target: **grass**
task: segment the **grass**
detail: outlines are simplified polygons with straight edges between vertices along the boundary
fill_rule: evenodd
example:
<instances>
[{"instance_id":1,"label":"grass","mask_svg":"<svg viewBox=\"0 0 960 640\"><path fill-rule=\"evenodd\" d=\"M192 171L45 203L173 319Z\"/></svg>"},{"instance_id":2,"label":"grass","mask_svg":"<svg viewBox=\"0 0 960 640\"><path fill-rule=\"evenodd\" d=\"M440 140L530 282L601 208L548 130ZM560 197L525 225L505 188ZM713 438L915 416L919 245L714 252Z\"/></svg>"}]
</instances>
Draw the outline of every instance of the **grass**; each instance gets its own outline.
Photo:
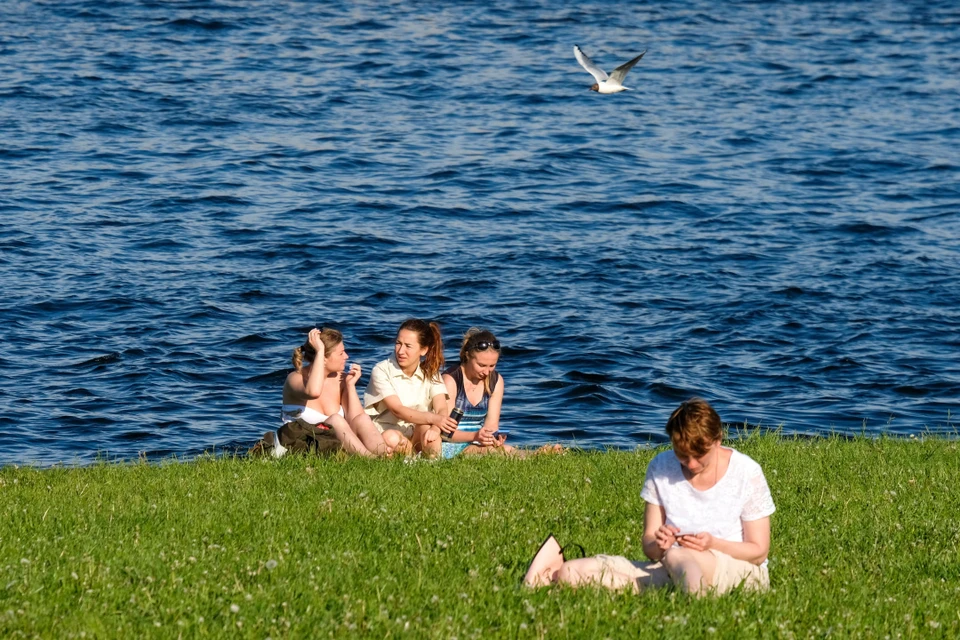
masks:
<instances>
[{"instance_id":1,"label":"grass","mask_svg":"<svg viewBox=\"0 0 960 640\"><path fill-rule=\"evenodd\" d=\"M518 461L494 458L408 464L398 461L287 458L280 461L208 458L192 462L39 469L6 467L0 471L0 637L438 637L813 637L955 637L960 635L960 492L956 491L960 446L956 440L791 439L755 434L732 443L763 465L779 511L773 516L770 592L694 600L669 589L634 596L591 589L524 590L518 586L528 560L549 531L563 543L580 542L589 551L641 557L642 502L638 494L652 451L576 453Z\"/></svg>"}]
</instances>

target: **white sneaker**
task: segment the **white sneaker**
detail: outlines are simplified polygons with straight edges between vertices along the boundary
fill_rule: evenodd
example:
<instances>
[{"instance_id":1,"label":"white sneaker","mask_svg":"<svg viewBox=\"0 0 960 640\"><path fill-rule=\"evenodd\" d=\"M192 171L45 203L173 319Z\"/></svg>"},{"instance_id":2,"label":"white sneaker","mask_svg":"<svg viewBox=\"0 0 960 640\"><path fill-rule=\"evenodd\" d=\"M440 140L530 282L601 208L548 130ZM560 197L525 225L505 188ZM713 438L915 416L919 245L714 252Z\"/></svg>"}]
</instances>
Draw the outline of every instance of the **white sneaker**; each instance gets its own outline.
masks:
<instances>
[{"instance_id":1,"label":"white sneaker","mask_svg":"<svg viewBox=\"0 0 960 640\"><path fill-rule=\"evenodd\" d=\"M264 434L263 439L264 443L269 447L270 455L274 458L281 458L288 450L280 444L276 432L272 431L269 431Z\"/></svg>"}]
</instances>

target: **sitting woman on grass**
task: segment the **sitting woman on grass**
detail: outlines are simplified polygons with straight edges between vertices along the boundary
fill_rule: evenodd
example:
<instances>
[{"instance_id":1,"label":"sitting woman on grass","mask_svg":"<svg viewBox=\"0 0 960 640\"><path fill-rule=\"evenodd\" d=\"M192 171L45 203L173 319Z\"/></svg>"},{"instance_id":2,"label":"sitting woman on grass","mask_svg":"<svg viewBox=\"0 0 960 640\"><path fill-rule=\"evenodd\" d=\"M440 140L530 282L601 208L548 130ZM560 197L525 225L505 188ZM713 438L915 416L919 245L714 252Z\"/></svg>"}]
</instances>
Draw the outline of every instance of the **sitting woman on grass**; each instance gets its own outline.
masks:
<instances>
[{"instance_id":1,"label":"sitting woman on grass","mask_svg":"<svg viewBox=\"0 0 960 640\"><path fill-rule=\"evenodd\" d=\"M524 457L530 454L547 453L563 453L563 447L559 444L545 445L534 451L518 449L505 444L507 432L498 428L505 384L496 368L500 354L500 342L492 332L471 327L465 334L459 356L459 363L444 371L443 378L448 395L452 399L451 414L458 422L455 429L441 426L442 438L442 457L451 458L461 454L472 455L495 453Z\"/></svg>"},{"instance_id":2,"label":"sitting woman on grass","mask_svg":"<svg viewBox=\"0 0 960 640\"><path fill-rule=\"evenodd\" d=\"M534 452L521 450L505 444L506 432L499 429L500 414L504 392L503 378L496 369L500 354L500 342L492 332L471 327L465 334L459 356L459 363L447 369L442 376L448 395L451 399L451 416L458 421L455 429L448 426L440 427L442 435L442 457L451 458L461 454L468 455L495 453L524 456L530 453L562 453L563 449L559 444L544 446Z\"/></svg>"},{"instance_id":3,"label":"sitting woman on grass","mask_svg":"<svg viewBox=\"0 0 960 640\"><path fill-rule=\"evenodd\" d=\"M310 330L306 344L294 350L292 359L295 370L288 375L283 386L282 425L278 433L280 448L294 452L327 454L342 450L350 454L372 457L390 455L395 449L387 445L364 411L356 390L356 384L361 375L361 368L354 363L348 372L343 370L347 357L341 332L329 328Z\"/></svg>"},{"instance_id":4,"label":"sitting woman on grass","mask_svg":"<svg viewBox=\"0 0 960 640\"><path fill-rule=\"evenodd\" d=\"M399 451L409 447L430 457L440 455L440 427L448 431L456 427L455 421L448 417L447 391L439 376L443 365L443 344L439 324L418 319L408 319L399 327L394 346L394 355L374 366L364 397L364 406L374 425L382 434L387 445Z\"/></svg>"},{"instance_id":5,"label":"sitting woman on grass","mask_svg":"<svg viewBox=\"0 0 960 640\"><path fill-rule=\"evenodd\" d=\"M451 414L458 424L442 426L442 457L451 458L459 454L474 455L494 452L513 453L514 448L504 444L506 435L494 436L498 429L504 390L503 379L496 370L501 344L490 331L472 328L466 332L460 351L458 364L447 369L442 376L448 395L452 400Z\"/></svg>"},{"instance_id":6,"label":"sitting woman on grass","mask_svg":"<svg viewBox=\"0 0 960 640\"><path fill-rule=\"evenodd\" d=\"M682 404L669 418L666 429L674 449L658 454L649 464L641 494L646 502L644 517L643 551L652 562L633 562L624 557L603 555L564 562L560 547L550 535L536 555L523 582L531 587L560 583L573 586L592 584L614 589L638 590L672 584L692 595L722 594L740 585L747 589L766 589L769 585L767 559L770 543L770 516L776 510L760 465L747 456L721 445L722 429L719 416L705 400L693 399Z\"/></svg>"}]
</instances>

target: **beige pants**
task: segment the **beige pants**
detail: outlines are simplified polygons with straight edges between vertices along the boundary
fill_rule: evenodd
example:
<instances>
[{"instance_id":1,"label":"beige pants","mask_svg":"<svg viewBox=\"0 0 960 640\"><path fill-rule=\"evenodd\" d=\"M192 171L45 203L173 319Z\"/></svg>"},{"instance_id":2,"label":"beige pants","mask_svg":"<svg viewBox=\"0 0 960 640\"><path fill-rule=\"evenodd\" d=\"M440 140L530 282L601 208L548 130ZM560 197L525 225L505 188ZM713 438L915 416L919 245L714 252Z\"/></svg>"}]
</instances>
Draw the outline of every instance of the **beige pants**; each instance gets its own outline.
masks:
<instances>
[{"instance_id":1,"label":"beige pants","mask_svg":"<svg viewBox=\"0 0 960 640\"><path fill-rule=\"evenodd\" d=\"M408 439L412 439L414 434L414 427L406 423L402 424L390 423L381 423L372 417L372 421L374 425L381 434L386 430L395 430L403 434Z\"/></svg>"},{"instance_id":2,"label":"beige pants","mask_svg":"<svg viewBox=\"0 0 960 640\"><path fill-rule=\"evenodd\" d=\"M710 552L716 557L716 570L710 587L715 595L722 595L742 584L746 590L766 590L769 586L769 577L767 567L736 559L724 553L711 549ZM671 580L666 570L661 563L635 562L621 556L597 555L596 559L600 562L602 571L609 571L632 577L640 588L669 584Z\"/></svg>"}]
</instances>

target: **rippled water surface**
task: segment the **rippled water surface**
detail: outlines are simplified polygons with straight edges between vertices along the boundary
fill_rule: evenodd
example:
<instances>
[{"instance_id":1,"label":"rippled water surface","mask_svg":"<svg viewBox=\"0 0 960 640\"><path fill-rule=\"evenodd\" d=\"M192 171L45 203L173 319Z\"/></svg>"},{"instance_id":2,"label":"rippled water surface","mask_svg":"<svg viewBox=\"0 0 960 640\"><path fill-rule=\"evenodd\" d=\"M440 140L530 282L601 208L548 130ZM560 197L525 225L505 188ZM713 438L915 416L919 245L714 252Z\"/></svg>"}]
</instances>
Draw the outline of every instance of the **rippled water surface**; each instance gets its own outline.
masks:
<instances>
[{"instance_id":1,"label":"rippled water surface","mask_svg":"<svg viewBox=\"0 0 960 640\"><path fill-rule=\"evenodd\" d=\"M793 3L560 3L543 0L461 3L99 2L0 2L0 404L0 463L86 462L97 456L191 455L209 448L247 446L275 422L291 349L319 322L343 329L349 354L367 370L389 354L397 324L410 315L440 320L452 358L459 335L472 324L492 328L505 344L500 368L507 384L504 417L521 445L556 440L590 446L629 446L661 438L662 426L675 404L695 393L713 401L726 421L778 427L793 433L955 432L960 393L960 12L953 2ZM599 96L571 53L576 43L608 70L647 49L625 83L635 91Z\"/></svg>"}]
</instances>

